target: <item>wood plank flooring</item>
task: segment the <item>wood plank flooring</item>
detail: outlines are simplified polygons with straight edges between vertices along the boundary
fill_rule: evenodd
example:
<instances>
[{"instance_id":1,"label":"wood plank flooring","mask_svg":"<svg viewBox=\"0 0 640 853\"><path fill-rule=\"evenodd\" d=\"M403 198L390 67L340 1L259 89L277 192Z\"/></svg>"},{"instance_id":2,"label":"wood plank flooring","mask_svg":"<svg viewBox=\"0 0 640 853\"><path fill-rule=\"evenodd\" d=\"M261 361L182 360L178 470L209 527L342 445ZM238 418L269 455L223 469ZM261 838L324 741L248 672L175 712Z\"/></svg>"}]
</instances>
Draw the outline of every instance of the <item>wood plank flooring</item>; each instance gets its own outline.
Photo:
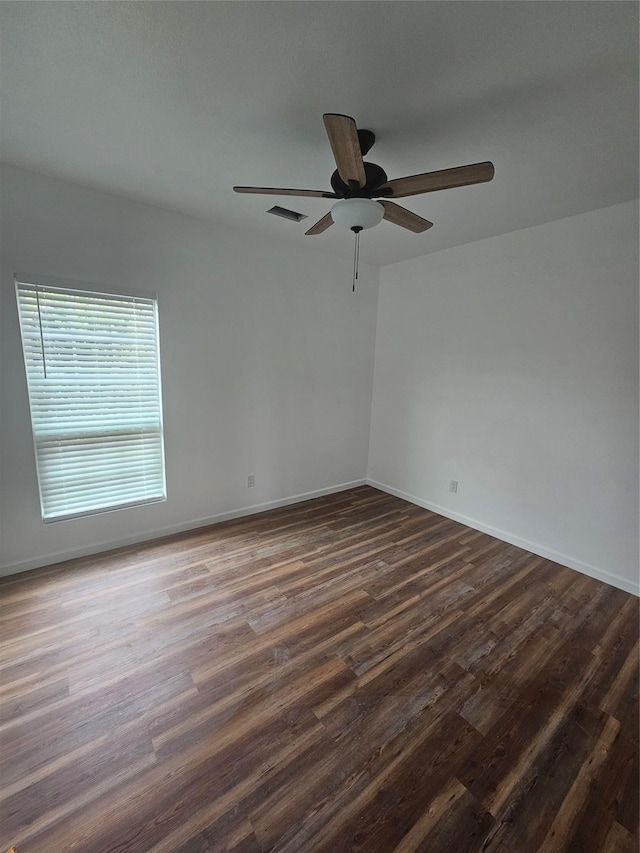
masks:
<instances>
[{"instance_id":1,"label":"wood plank flooring","mask_svg":"<svg viewBox=\"0 0 640 853\"><path fill-rule=\"evenodd\" d=\"M171 538L9 578L1 582L0 852L14 845L18 853L206 853L340 853L344 851L458 853L630 853L638 850L638 603L635 597L366 486L350 491Z\"/></svg>"}]
</instances>

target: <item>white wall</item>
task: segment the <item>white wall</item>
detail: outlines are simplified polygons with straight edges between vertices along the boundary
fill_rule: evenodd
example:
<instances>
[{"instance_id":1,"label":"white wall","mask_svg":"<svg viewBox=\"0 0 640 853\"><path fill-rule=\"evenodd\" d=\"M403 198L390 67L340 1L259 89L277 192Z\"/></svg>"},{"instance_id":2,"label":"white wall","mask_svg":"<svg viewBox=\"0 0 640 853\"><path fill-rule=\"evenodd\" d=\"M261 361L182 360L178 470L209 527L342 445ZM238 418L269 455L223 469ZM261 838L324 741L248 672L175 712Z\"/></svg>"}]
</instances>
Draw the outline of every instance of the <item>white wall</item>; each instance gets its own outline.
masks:
<instances>
[{"instance_id":1,"label":"white wall","mask_svg":"<svg viewBox=\"0 0 640 853\"><path fill-rule=\"evenodd\" d=\"M638 204L630 202L388 266L381 273L376 346L369 471L371 481L431 509L632 591L638 591ZM457 495L448 491L451 478L460 481Z\"/></svg>"},{"instance_id":2,"label":"white wall","mask_svg":"<svg viewBox=\"0 0 640 853\"><path fill-rule=\"evenodd\" d=\"M350 262L332 258L313 246L309 250L222 228L191 218L10 167L2 167L2 194L0 296L1 327L0 536L0 575L46 563L77 553L89 553L106 545L137 540L271 502L281 503L292 497L331 490L366 477L378 281L378 270L362 265L359 289L352 295ZM15 271L97 283L116 290L121 286L157 291L159 302L168 495L166 503L45 525L41 521L26 388L13 283ZM256 487L247 490L246 477L255 473Z\"/></svg>"},{"instance_id":3,"label":"white wall","mask_svg":"<svg viewBox=\"0 0 640 853\"><path fill-rule=\"evenodd\" d=\"M18 169L2 167L0 309L0 575L132 541L361 481L366 475L370 431L369 478L373 484L622 587L638 590L638 269L636 204L620 205L389 266L382 270L377 325L378 271L365 266L357 295L350 293L350 265L315 248L300 249ZM49 525L41 523L13 282L15 270L159 292L169 500L165 503ZM460 481L457 496L447 490L451 478ZM248 473L256 474L256 488L245 487ZM374 410L371 405L375 342Z\"/></svg>"}]
</instances>

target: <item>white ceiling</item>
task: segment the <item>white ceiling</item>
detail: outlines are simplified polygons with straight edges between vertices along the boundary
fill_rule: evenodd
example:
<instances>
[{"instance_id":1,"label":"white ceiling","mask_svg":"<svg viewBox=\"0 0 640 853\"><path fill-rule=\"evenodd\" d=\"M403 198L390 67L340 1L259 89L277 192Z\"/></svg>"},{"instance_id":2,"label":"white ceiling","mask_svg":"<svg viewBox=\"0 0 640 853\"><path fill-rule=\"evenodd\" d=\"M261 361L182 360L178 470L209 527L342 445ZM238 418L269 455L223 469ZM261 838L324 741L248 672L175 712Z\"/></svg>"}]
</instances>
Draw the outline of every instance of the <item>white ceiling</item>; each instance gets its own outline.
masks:
<instances>
[{"instance_id":1,"label":"white ceiling","mask_svg":"<svg viewBox=\"0 0 640 853\"><path fill-rule=\"evenodd\" d=\"M436 223L430 231L416 235L385 222L361 236L362 258L372 264L385 264L635 198L638 193L638 5L630 2L392 2L1 2L2 159L22 166L243 229L351 257L353 235L334 226L320 236L304 237L304 230L328 211L330 200L233 194L232 184L329 189L329 176L335 167L322 123L322 112L345 112L378 135L368 159L384 167L390 178L492 159L497 175L491 183L404 199L405 206ZM306 213L310 218L296 224L264 214L275 203Z\"/></svg>"}]
</instances>

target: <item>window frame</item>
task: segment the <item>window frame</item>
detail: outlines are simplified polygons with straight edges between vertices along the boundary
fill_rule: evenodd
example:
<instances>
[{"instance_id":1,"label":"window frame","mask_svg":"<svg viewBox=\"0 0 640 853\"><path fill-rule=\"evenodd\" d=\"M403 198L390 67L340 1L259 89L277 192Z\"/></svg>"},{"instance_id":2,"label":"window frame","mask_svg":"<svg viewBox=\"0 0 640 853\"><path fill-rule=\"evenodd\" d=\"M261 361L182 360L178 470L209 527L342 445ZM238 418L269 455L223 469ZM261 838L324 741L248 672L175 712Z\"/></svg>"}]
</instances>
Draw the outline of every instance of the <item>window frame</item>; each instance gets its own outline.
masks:
<instances>
[{"instance_id":1,"label":"window frame","mask_svg":"<svg viewBox=\"0 0 640 853\"><path fill-rule=\"evenodd\" d=\"M151 505L167 501L166 457L164 435L164 422L160 336L160 322L159 301L157 292L144 290L120 285L116 288L100 283L22 272L14 272L15 303L19 328L24 372L27 392L34 461L36 472L41 519L44 524L49 524L79 519ZM158 407L160 442L160 457L162 476L162 496L130 501L103 507L72 511L61 515L45 516L40 468L38 460L38 447L32 414L31 393L29 374L25 357L24 334L19 301L20 297L19 290L20 284L35 287L52 288L72 293L83 293L126 298L152 300L154 304L155 320L155 343L158 389Z\"/></svg>"}]
</instances>

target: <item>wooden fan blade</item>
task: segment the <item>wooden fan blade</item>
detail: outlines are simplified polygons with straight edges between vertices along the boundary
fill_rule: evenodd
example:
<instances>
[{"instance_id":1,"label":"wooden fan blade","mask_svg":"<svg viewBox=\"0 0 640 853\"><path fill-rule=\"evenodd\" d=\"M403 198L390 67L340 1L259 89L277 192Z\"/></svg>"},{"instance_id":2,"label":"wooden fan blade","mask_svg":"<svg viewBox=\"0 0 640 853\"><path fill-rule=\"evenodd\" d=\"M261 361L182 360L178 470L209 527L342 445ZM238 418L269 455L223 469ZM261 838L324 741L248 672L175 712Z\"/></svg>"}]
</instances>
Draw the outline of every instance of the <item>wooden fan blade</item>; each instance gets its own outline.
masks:
<instances>
[{"instance_id":1,"label":"wooden fan blade","mask_svg":"<svg viewBox=\"0 0 640 853\"><path fill-rule=\"evenodd\" d=\"M333 224L333 220L330 212L329 212L312 226L312 227L305 232L306 235L314 235L319 234L323 232Z\"/></svg>"},{"instance_id":2,"label":"wooden fan blade","mask_svg":"<svg viewBox=\"0 0 640 853\"><path fill-rule=\"evenodd\" d=\"M391 189L393 198L398 198L451 188L470 185L490 181L494 176L494 165L490 162L481 163L415 175L392 180L381 186L380 190Z\"/></svg>"},{"instance_id":3,"label":"wooden fan blade","mask_svg":"<svg viewBox=\"0 0 640 853\"><path fill-rule=\"evenodd\" d=\"M432 227L433 223L423 218L401 206L385 200L379 201L384 207L384 219L409 230L415 233L420 233Z\"/></svg>"},{"instance_id":4,"label":"wooden fan blade","mask_svg":"<svg viewBox=\"0 0 640 853\"><path fill-rule=\"evenodd\" d=\"M301 189L276 188L256 187L250 187L234 186L233 190L238 193L256 194L279 195L313 197L338 199L338 197L335 193L322 191Z\"/></svg>"},{"instance_id":5,"label":"wooden fan blade","mask_svg":"<svg viewBox=\"0 0 640 853\"><path fill-rule=\"evenodd\" d=\"M355 120L351 117L338 114L324 114L323 119L339 174L342 180L347 184L351 181L356 181L359 187L364 187L366 183L366 175Z\"/></svg>"}]
</instances>

